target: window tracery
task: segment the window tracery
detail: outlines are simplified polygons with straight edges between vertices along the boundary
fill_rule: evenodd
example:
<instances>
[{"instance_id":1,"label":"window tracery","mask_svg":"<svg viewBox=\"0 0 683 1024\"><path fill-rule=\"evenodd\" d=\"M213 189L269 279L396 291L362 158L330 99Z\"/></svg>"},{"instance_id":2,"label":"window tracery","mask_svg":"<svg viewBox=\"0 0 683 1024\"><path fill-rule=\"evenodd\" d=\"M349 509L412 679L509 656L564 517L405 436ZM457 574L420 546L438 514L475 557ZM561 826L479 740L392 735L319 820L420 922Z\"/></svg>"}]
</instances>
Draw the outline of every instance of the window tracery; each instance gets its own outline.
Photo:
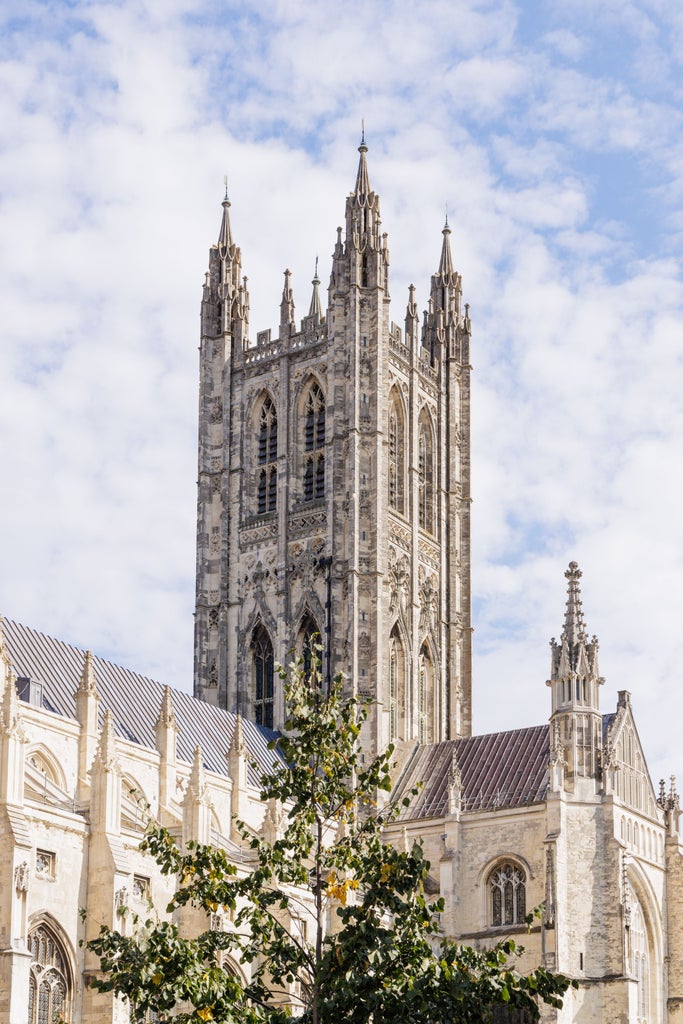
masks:
<instances>
[{"instance_id":1,"label":"window tracery","mask_svg":"<svg viewBox=\"0 0 683 1024\"><path fill-rule=\"evenodd\" d=\"M34 928L28 935L28 949L32 956L29 979L29 992L27 1024L53 1024L61 1018L68 1018L71 1000L71 984L67 958L63 946L51 928L43 923Z\"/></svg>"},{"instance_id":2,"label":"window tracery","mask_svg":"<svg viewBox=\"0 0 683 1024\"><path fill-rule=\"evenodd\" d=\"M318 383L314 383L309 389L304 408L304 457L303 496L305 502L324 497L325 485L325 418L326 412L324 395Z\"/></svg>"},{"instance_id":3,"label":"window tracery","mask_svg":"<svg viewBox=\"0 0 683 1024\"><path fill-rule=\"evenodd\" d=\"M253 663L253 702L254 720L256 724L272 729L274 718L274 662L272 642L264 626L260 624L254 631L251 644Z\"/></svg>"},{"instance_id":4,"label":"window tracery","mask_svg":"<svg viewBox=\"0 0 683 1024\"><path fill-rule=\"evenodd\" d=\"M526 914L526 874L520 866L511 862L507 862L494 869L489 878L489 887L491 903L491 925L495 926L523 924Z\"/></svg>"},{"instance_id":5,"label":"window tracery","mask_svg":"<svg viewBox=\"0 0 683 1024\"><path fill-rule=\"evenodd\" d=\"M303 620L299 630L297 645L297 649L303 661L303 670L304 678L308 679L311 675L312 665L314 657L319 658L319 652L316 647L320 642L320 632L318 627L311 615L309 614Z\"/></svg>"},{"instance_id":6,"label":"window tracery","mask_svg":"<svg viewBox=\"0 0 683 1024\"><path fill-rule=\"evenodd\" d=\"M269 394L263 402L259 417L258 451L257 458L259 467L258 480L257 511L261 514L275 510L277 503L277 416L274 404Z\"/></svg>"}]
</instances>

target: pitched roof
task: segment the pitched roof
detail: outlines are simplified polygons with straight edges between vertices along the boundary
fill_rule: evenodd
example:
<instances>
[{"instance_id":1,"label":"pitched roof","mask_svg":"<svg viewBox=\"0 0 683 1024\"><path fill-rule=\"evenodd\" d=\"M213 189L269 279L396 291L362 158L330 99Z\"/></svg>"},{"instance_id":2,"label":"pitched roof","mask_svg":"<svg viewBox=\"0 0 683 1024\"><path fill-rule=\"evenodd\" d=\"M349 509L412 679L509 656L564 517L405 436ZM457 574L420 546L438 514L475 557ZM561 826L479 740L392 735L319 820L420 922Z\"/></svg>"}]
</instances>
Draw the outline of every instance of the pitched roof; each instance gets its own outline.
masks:
<instances>
[{"instance_id":1,"label":"pitched roof","mask_svg":"<svg viewBox=\"0 0 683 1024\"><path fill-rule=\"evenodd\" d=\"M417 746L398 781L392 799L399 800L408 795L413 787L421 784L421 790L399 817L403 821L442 816L448 813L448 776L455 752L462 782L462 811L515 807L544 801L549 782L548 765L550 754L550 736L548 723L540 726L495 733Z\"/></svg>"},{"instance_id":2,"label":"pitched roof","mask_svg":"<svg viewBox=\"0 0 683 1024\"><path fill-rule=\"evenodd\" d=\"M42 684L42 706L47 710L75 720L76 709L74 696L83 670L85 652L65 642L5 619L4 634L13 669L19 677L27 677ZM93 655L92 661L100 700L99 711L101 725L106 711L110 710L114 718L116 736L155 750L155 726L165 689L165 685ZM177 753L178 759L191 765L197 745L201 747L205 768L218 774L228 775L227 758L235 723L235 715L174 689L172 693L173 708L178 727ZM249 782L257 787L261 773L272 768L276 755L266 746L277 734L243 719L243 731L249 753L258 763L258 769L249 768Z\"/></svg>"}]
</instances>

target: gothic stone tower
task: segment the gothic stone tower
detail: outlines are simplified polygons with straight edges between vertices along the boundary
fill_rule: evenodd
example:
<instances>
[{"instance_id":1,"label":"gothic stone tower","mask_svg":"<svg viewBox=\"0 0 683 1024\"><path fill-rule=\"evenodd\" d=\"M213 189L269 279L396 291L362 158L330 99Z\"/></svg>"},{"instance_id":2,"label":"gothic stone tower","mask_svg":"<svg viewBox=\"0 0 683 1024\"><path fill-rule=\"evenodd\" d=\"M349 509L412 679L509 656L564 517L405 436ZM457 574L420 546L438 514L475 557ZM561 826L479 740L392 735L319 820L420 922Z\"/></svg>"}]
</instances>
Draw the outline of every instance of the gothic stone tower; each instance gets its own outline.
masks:
<instances>
[{"instance_id":1,"label":"gothic stone tower","mask_svg":"<svg viewBox=\"0 0 683 1024\"><path fill-rule=\"evenodd\" d=\"M375 751L391 740L437 741L471 733L470 500L470 318L462 302L461 276L453 269L448 224L422 325L411 285L403 332L389 317L389 250L381 229L379 197L371 188L363 139L355 187L346 202L345 229L338 228L328 289L327 310L323 312L316 269L309 311L297 330L289 271L285 271L278 338L267 329L248 341L249 299L240 250L233 240L226 195L218 243L211 248L201 310L198 526L195 646L195 695L276 729L283 721L283 698L273 663L289 663L292 650L305 656L312 633L321 635L324 678L343 670L350 686L374 699L367 744Z\"/></svg>"}]
</instances>

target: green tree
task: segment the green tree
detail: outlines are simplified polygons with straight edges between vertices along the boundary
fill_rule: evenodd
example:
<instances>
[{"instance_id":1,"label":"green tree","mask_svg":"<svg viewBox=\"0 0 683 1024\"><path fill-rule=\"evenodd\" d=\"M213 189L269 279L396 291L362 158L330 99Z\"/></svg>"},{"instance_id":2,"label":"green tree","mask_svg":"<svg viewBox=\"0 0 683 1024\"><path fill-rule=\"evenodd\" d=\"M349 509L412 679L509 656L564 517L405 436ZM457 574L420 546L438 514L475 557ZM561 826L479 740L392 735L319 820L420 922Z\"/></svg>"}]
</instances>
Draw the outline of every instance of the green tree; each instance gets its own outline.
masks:
<instances>
[{"instance_id":1,"label":"green tree","mask_svg":"<svg viewBox=\"0 0 683 1024\"><path fill-rule=\"evenodd\" d=\"M491 1021L494 1009L504 1004L539 1019L538 1000L558 1007L570 981L540 968L525 976L513 968L518 951L510 939L482 952L439 939L436 915L443 905L425 899L424 883L430 868L418 843L406 852L385 842L385 827L401 810L384 800L380 810L376 797L390 791L391 746L368 766L363 765L358 736L369 709L355 697L344 697L341 678L336 679L328 695L322 692L319 662L314 659L308 677L299 665L284 682L288 718L282 734L271 746L275 755L273 769L261 778L261 797L284 809L282 829L272 842L254 835L243 822L237 826L251 854L242 868L232 864L223 850L190 842L182 851L167 830L151 820L142 844L167 875L178 877L177 891L167 909L172 920L134 918L131 936L104 927L87 946L99 956L104 976L92 983L102 991L112 991L130 1000L133 1019L144 1020L151 1011L162 1021L279 1024L298 1016L303 1024L343 1024L351 1021L462 1024ZM186 906L209 914L222 909L231 914L235 926L225 931L208 929L188 937L174 921ZM226 954L248 967L248 982L220 965Z\"/></svg>"}]
</instances>

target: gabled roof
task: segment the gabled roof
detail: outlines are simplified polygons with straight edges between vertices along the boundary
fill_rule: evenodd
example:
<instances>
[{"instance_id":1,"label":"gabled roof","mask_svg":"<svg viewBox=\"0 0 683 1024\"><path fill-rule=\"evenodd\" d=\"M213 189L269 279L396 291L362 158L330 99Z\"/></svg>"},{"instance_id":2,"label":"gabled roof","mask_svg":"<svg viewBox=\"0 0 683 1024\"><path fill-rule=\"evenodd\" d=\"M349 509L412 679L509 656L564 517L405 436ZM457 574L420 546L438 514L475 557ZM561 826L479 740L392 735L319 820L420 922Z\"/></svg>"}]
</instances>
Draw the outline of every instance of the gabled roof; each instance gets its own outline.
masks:
<instances>
[{"instance_id":1,"label":"gabled roof","mask_svg":"<svg viewBox=\"0 0 683 1024\"><path fill-rule=\"evenodd\" d=\"M550 756L550 727L546 725L495 733L417 746L398 781L392 799L399 800L408 795L413 787L422 784L420 791L400 817L402 821L445 816L448 812L448 777L455 753L461 775L462 789L461 807L463 811L472 811L514 807L543 802L549 783L548 764Z\"/></svg>"},{"instance_id":2,"label":"gabled roof","mask_svg":"<svg viewBox=\"0 0 683 1024\"><path fill-rule=\"evenodd\" d=\"M78 688L84 662L85 652L65 642L5 619L4 634L12 666L17 675L42 683L42 705L44 709L74 720L76 711L74 695ZM155 750L155 727L165 687L160 683L93 655L92 660L100 702L99 706L100 726L107 709L113 714L116 736ZM218 774L228 775L227 758L235 723L235 715L213 706L179 690L172 690L172 701L178 729L177 758L191 765L197 745L201 747L205 768ZM258 787L261 771L270 771L277 756L266 746L277 734L243 719L243 731L249 754L258 762L259 770L249 767L249 783Z\"/></svg>"}]
</instances>

